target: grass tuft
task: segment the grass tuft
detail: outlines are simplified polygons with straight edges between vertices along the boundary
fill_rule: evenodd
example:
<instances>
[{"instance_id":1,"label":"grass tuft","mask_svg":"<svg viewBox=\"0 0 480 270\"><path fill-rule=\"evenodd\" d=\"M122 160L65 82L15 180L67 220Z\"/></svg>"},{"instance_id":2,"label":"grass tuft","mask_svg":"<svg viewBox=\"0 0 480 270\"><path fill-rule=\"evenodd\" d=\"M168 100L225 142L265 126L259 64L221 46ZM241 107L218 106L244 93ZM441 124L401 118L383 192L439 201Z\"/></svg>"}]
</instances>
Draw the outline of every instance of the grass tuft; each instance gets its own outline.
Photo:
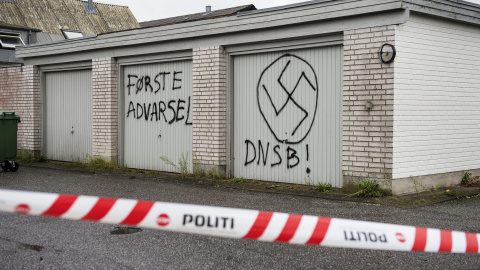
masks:
<instances>
[{"instance_id":1,"label":"grass tuft","mask_svg":"<svg viewBox=\"0 0 480 270\"><path fill-rule=\"evenodd\" d=\"M379 188L379 184L374 180L373 181L365 180L359 184L358 189L358 194L356 195L363 197L381 197L384 195L383 191Z\"/></svg>"},{"instance_id":2,"label":"grass tuft","mask_svg":"<svg viewBox=\"0 0 480 270\"><path fill-rule=\"evenodd\" d=\"M45 162L47 161L47 157L42 155L37 155L33 154L33 151L19 151L17 154L16 161L20 163L34 163Z\"/></svg>"},{"instance_id":3,"label":"grass tuft","mask_svg":"<svg viewBox=\"0 0 480 270\"><path fill-rule=\"evenodd\" d=\"M318 191L326 193L332 191L333 189L331 184L329 183L318 183L317 187L315 189Z\"/></svg>"}]
</instances>

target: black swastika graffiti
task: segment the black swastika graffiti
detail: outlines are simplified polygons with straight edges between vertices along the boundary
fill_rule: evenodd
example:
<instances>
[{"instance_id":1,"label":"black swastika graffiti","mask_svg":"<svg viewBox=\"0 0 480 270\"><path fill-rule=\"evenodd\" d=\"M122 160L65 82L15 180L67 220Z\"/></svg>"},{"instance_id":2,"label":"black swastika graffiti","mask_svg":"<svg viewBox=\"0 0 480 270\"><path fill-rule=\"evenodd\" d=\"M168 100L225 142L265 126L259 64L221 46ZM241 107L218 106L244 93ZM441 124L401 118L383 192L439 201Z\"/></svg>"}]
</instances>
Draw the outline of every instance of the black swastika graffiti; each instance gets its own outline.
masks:
<instances>
[{"instance_id":1,"label":"black swastika graffiti","mask_svg":"<svg viewBox=\"0 0 480 270\"><path fill-rule=\"evenodd\" d=\"M297 144L301 142L306 138L312 127L316 114L318 99L318 83L317 76L312 66L305 60L297 56L290 54L284 54L269 65L262 73L258 82L257 89L257 99L260 112L273 135L274 135L277 141L288 144Z\"/></svg>"}]
</instances>

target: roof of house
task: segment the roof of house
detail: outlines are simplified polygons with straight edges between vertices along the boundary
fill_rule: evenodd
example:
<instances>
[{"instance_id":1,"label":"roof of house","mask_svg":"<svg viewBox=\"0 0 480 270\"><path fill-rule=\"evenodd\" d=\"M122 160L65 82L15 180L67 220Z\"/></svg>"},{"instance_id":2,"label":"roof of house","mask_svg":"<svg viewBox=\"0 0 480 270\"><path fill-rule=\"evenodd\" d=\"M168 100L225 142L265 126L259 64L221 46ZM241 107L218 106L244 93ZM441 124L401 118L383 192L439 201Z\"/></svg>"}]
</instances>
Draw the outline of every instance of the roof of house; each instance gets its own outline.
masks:
<instances>
[{"instance_id":1,"label":"roof of house","mask_svg":"<svg viewBox=\"0 0 480 270\"><path fill-rule=\"evenodd\" d=\"M240 12L255 10L257 9L254 5L250 4L250 5L239 6L225 9L217 10L212 11L208 13L206 12L192 14L162 19L143 22L140 22L140 26L143 28L161 26L180 23L189 22L222 17L233 16Z\"/></svg>"},{"instance_id":2,"label":"roof of house","mask_svg":"<svg viewBox=\"0 0 480 270\"><path fill-rule=\"evenodd\" d=\"M77 30L81 31L85 35L92 35L129 29L139 28L140 26L128 7L124 6L113 5L97 3L93 3L96 12L89 12L87 9L87 1L73 0L14 0L12 1L0 1L0 22L4 24L36 29L42 30L43 32L55 34L62 34L62 29Z\"/></svg>"}]
</instances>

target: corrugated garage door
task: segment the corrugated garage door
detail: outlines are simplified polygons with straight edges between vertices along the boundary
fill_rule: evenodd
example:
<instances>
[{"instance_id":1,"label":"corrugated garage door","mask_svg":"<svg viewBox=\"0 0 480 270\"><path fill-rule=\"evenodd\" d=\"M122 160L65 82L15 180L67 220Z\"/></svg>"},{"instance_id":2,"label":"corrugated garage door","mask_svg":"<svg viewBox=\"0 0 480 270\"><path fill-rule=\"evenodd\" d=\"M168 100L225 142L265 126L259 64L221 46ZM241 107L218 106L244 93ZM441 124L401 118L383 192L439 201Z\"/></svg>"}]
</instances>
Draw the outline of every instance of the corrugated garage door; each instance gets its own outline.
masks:
<instances>
[{"instance_id":1,"label":"corrugated garage door","mask_svg":"<svg viewBox=\"0 0 480 270\"><path fill-rule=\"evenodd\" d=\"M271 181L305 184L330 183L336 187L342 187L342 46L330 46L326 47L277 52L263 53L233 56L234 76L234 107L233 111L234 129L232 133L234 138L233 154L234 176Z\"/></svg>"},{"instance_id":2,"label":"corrugated garage door","mask_svg":"<svg viewBox=\"0 0 480 270\"><path fill-rule=\"evenodd\" d=\"M179 160L183 157L188 163L188 168L191 172L192 164L192 79L192 64L191 60L126 66L123 69L124 121L124 137L123 156L125 165L132 168L179 172ZM168 164L160 158L162 157L174 163L177 167Z\"/></svg>"},{"instance_id":3,"label":"corrugated garage door","mask_svg":"<svg viewBox=\"0 0 480 270\"><path fill-rule=\"evenodd\" d=\"M44 144L45 154L49 159L65 161L81 161L92 153L92 93L91 70L76 70L74 71L69 71L49 72L45 74L45 129Z\"/></svg>"}]
</instances>

